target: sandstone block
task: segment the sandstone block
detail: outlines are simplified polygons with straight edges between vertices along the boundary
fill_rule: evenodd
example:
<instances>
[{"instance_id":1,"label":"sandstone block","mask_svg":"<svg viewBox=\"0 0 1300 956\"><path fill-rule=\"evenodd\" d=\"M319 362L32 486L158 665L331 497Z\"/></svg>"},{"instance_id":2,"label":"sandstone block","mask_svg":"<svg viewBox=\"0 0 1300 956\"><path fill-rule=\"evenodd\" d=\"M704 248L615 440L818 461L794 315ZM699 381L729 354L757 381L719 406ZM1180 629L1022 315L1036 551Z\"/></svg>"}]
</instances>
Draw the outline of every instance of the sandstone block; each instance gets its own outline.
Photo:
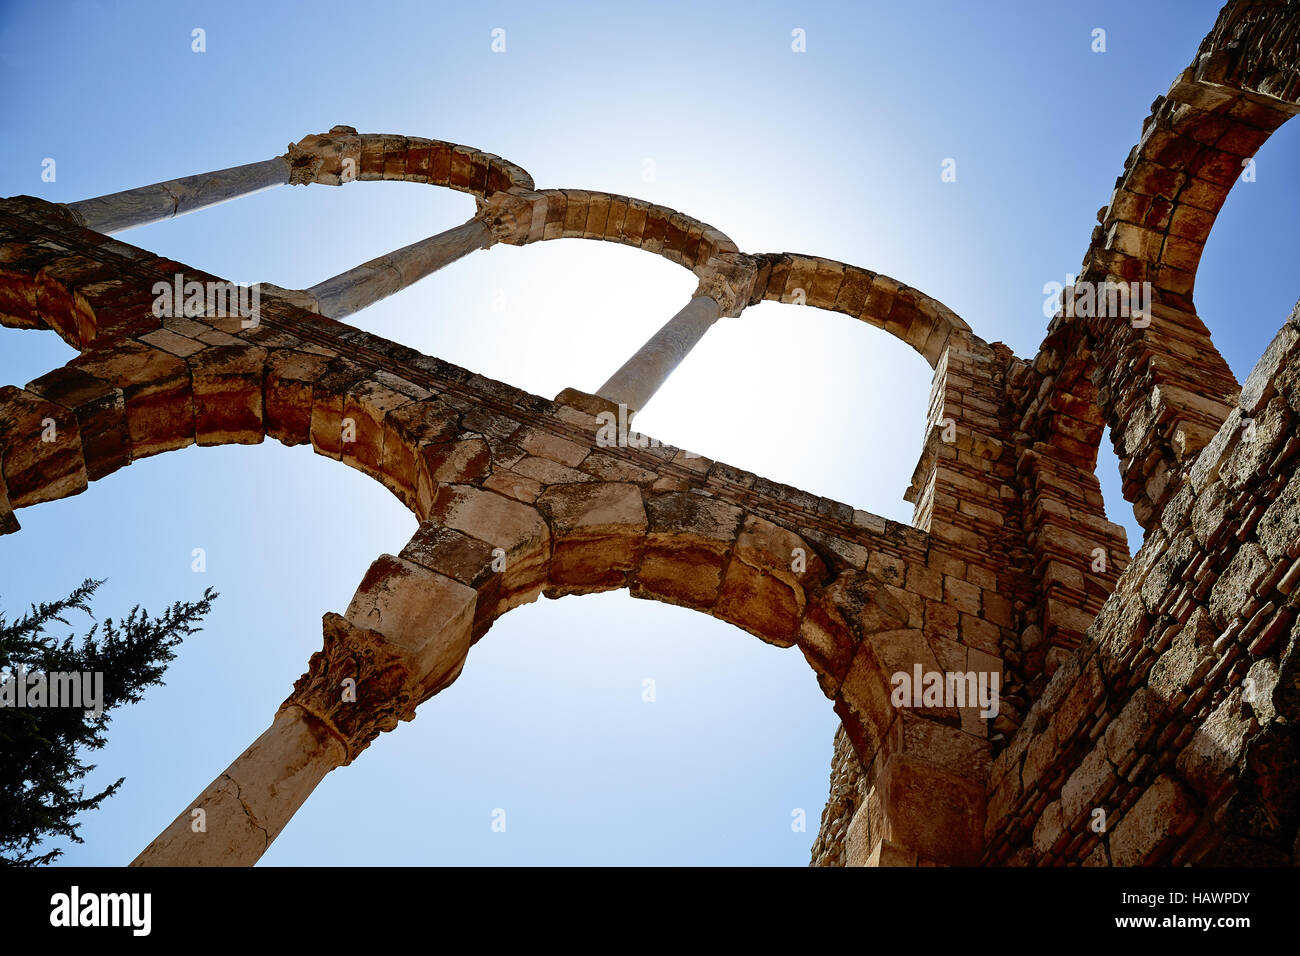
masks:
<instances>
[{"instance_id":1,"label":"sandstone block","mask_svg":"<svg viewBox=\"0 0 1300 956\"><path fill-rule=\"evenodd\" d=\"M347 609L346 619L356 626L382 634L407 660L407 669L425 694L441 688L458 674L470 646L476 598L473 588L407 560L385 554L372 564Z\"/></svg>"},{"instance_id":2,"label":"sandstone block","mask_svg":"<svg viewBox=\"0 0 1300 956\"><path fill-rule=\"evenodd\" d=\"M1168 775L1162 775L1149 787L1112 830L1110 841L1111 857L1115 866L1149 865L1158 862L1171 842L1191 828L1195 819L1195 806L1184 788Z\"/></svg>"},{"instance_id":3,"label":"sandstone block","mask_svg":"<svg viewBox=\"0 0 1300 956\"><path fill-rule=\"evenodd\" d=\"M26 390L44 399L72 410L77 418L88 481L93 481L130 463L130 442L123 395L120 389L70 366L65 366L54 370L28 384Z\"/></svg>"},{"instance_id":4,"label":"sandstone block","mask_svg":"<svg viewBox=\"0 0 1300 956\"><path fill-rule=\"evenodd\" d=\"M313 383L322 375L330 360L327 356L289 349L274 349L267 358L264 406L265 433L287 445L303 444L310 440L312 409Z\"/></svg>"},{"instance_id":5,"label":"sandstone block","mask_svg":"<svg viewBox=\"0 0 1300 956\"><path fill-rule=\"evenodd\" d=\"M263 398L266 354L264 349L242 344L234 346L209 347L188 357L193 389L196 443L200 445L241 444L259 444L264 438L264 413Z\"/></svg>"},{"instance_id":6,"label":"sandstone block","mask_svg":"<svg viewBox=\"0 0 1300 956\"><path fill-rule=\"evenodd\" d=\"M3 444L3 477L11 507L20 507L77 494L87 487L87 477L77 417L70 409L45 400L35 393L4 385L0 390L0 440Z\"/></svg>"},{"instance_id":7,"label":"sandstone block","mask_svg":"<svg viewBox=\"0 0 1300 956\"><path fill-rule=\"evenodd\" d=\"M172 354L132 341L126 341L101 349L92 349L70 362L70 366L121 390L124 399L132 460L194 444L195 426L191 379L187 363Z\"/></svg>"},{"instance_id":8,"label":"sandstone block","mask_svg":"<svg viewBox=\"0 0 1300 956\"><path fill-rule=\"evenodd\" d=\"M722 574L727 555L739 534L743 512L739 508L717 500L687 493L670 493L646 498L649 534L633 588L633 594L643 591L666 602L707 609L715 601L722 584Z\"/></svg>"}]
</instances>

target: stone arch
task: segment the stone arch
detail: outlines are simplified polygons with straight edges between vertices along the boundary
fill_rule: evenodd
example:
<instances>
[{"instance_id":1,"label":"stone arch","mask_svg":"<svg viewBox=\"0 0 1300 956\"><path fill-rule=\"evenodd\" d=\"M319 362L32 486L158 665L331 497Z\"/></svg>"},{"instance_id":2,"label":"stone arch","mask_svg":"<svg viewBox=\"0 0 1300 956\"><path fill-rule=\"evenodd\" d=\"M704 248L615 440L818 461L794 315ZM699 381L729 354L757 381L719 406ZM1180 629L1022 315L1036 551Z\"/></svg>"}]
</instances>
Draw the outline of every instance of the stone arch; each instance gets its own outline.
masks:
<instances>
[{"instance_id":1,"label":"stone arch","mask_svg":"<svg viewBox=\"0 0 1300 956\"><path fill-rule=\"evenodd\" d=\"M576 189L549 189L538 192L536 201L543 211L536 212L527 241L544 241L562 238L581 238L629 245L660 256L699 274L719 257L738 253L739 249L731 239L714 227L679 211L641 199L596 191Z\"/></svg>"},{"instance_id":2,"label":"stone arch","mask_svg":"<svg viewBox=\"0 0 1300 956\"><path fill-rule=\"evenodd\" d=\"M47 242L10 256L5 313L7 324L51 328L84 354L11 395L17 404L7 413L16 436L39 432L38 423L53 417L70 441L34 448L26 458L13 451L5 469L13 507L83 491L86 483L138 458L191 444L258 443L268 434L287 444L311 443L317 452L343 460L383 483L422 517L446 469L462 464L489 473L495 446L507 445L506 435L462 437L460 410L434 398L426 384L383 368L386 356L377 351L365 365L340 357L337 339L348 327L305 312L275 290L262 289L262 326L249 328L240 316L157 317L151 289L179 269L196 282L221 280L111 240L91 258L93 239L69 218L72 235L60 247ZM947 347L952 331L966 326L942 305L888 279L825 260L781 255L767 259L758 274L765 299L792 298L801 281L812 291L808 303L854 315L911 340L918 349ZM272 330L292 320L307 337ZM820 270L839 276L832 283Z\"/></svg>"},{"instance_id":3,"label":"stone arch","mask_svg":"<svg viewBox=\"0 0 1300 956\"><path fill-rule=\"evenodd\" d=\"M950 561L931 554L916 536L895 525L874 540L882 550L845 559L844 543L821 539L812 531L797 532L742 504L687 489L656 489L652 476L626 473L606 481L556 481L527 504L482 487L453 483L440 488L430 515L402 554L378 559L346 616L359 629L373 619L412 620L409 608L456 584L455 610L426 611L427 619L466 621L446 644L459 663L451 668L441 656L437 680L418 682L421 691L448 686L471 647L501 615L540 596L555 597L627 588L632 595L687 607L731 623L775 646L799 646L841 719L875 796L859 827L860 852L897 852L935 861L973 861L983 823L982 773L987 766L987 742L980 739L974 711L950 707L902 711L891 702L890 674L922 667L926 672L970 667L966 646L940 638L947 625L930 617L925 595L937 596ZM796 571L789 559L796 548L806 556Z\"/></svg>"},{"instance_id":4,"label":"stone arch","mask_svg":"<svg viewBox=\"0 0 1300 956\"><path fill-rule=\"evenodd\" d=\"M877 757L898 714L889 704L888 672L918 664L935 671L940 664L927 638L918 578L927 575L925 553L912 553L909 559L869 560L856 567L814 540L738 504L686 490L654 490L650 481L562 481L550 485L530 504L476 484L446 483L439 487L429 514L401 554L379 557L344 615L357 628L382 628L393 641L415 620L410 607L427 607L428 595L447 593L448 581L456 582L456 612L426 610L423 616L442 621L464 613L467 629L457 638L437 638L458 662L421 685L431 696L455 679L470 648L504 613L537 599L627 589L631 595L696 610L733 625L776 647L799 647L847 728L864 767ZM960 724L956 711L939 716Z\"/></svg>"},{"instance_id":5,"label":"stone arch","mask_svg":"<svg viewBox=\"0 0 1300 956\"><path fill-rule=\"evenodd\" d=\"M267 732L203 797L210 826L235 835L230 843L187 847L188 814L183 815L136 861L145 865L178 853L198 853L204 862L253 862L328 770L350 763L380 733L413 716L418 705L457 679L471 647L502 614L537 598L628 588L633 595L688 607L727 621L779 647L799 646L842 719L864 765L882 768L896 748L914 755L919 743L890 742L890 728L906 725L918 734L929 717L957 724L954 714L901 715L889 704L887 669L920 664L938 670L940 660L929 646L920 596L936 582L922 535L881 521L882 534L869 534L879 553L819 534L815 528L796 533L756 502L722 498L612 457L581 473L560 463L568 450L555 442L546 449L526 437L520 440L552 461L551 481L529 502L521 488L484 478L470 464L455 465L451 479L436 484L416 535L398 555L383 555L370 567L345 613L324 615L324 643ZM292 778L273 786L240 776L251 771L240 761L266 762L278 746L294 751ZM344 675L366 688L356 709L342 705L333 690ZM874 811L878 829L912 799L882 797ZM970 834L978 830L973 803L961 806ZM949 852L941 846L930 846L931 857Z\"/></svg>"},{"instance_id":6,"label":"stone arch","mask_svg":"<svg viewBox=\"0 0 1300 956\"><path fill-rule=\"evenodd\" d=\"M762 264L751 301L774 301L799 304L841 313L882 329L911 346L934 368L938 365L954 332L970 332L970 327L958 315L938 300L887 276L838 261L795 253L770 253L757 257Z\"/></svg>"},{"instance_id":7,"label":"stone arch","mask_svg":"<svg viewBox=\"0 0 1300 956\"><path fill-rule=\"evenodd\" d=\"M185 320L192 337L161 327L136 339L120 339L92 349L22 388L0 387L0 418L5 436L2 475L11 508L22 507L79 493L93 481L139 459L193 445L260 444L268 435L287 445L310 444L317 453L339 460L379 481L418 516L424 516L441 479L480 478L491 472L493 440L464 426L461 410L412 380L374 365L364 365L303 342L251 343L205 323ZM59 440L41 441L52 422Z\"/></svg>"},{"instance_id":8,"label":"stone arch","mask_svg":"<svg viewBox=\"0 0 1300 956\"><path fill-rule=\"evenodd\" d=\"M1094 457L1103 424L1109 426L1121 467L1124 496L1132 502L1138 522L1147 530L1181 483L1182 475L1224 422L1241 389L1194 309L1193 287L1203 248L1220 209L1252 156L1279 126L1300 111L1300 79L1294 30L1294 3L1226 4L1192 64L1177 77L1166 95L1157 98L1095 229L1078 280L1096 288L1106 282L1150 283L1152 301L1148 316L1071 316L1062 311L1053 321L1030 374L1026 375L1026 420L1036 425L1040 439L1062 445L1079 442L1075 453ZM1092 405L1100 412L1071 413Z\"/></svg>"},{"instance_id":9,"label":"stone arch","mask_svg":"<svg viewBox=\"0 0 1300 956\"><path fill-rule=\"evenodd\" d=\"M475 195L481 209L494 219L503 240L520 244L562 238L583 238L616 242L641 248L695 271L719 255L738 252L738 246L716 228L670 208L630 197L583 189L536 189L532 177L519 165L474 148L435 140L389 134L359 134L352 127L336 126L328 133L309 136L289 147L290 183L340 185L352 181L396 180L447 187ZM495 207L485 209L495 199Z\"/></svg>"},{"instance_id":10,"label":"stone arch","mask_svg":"<svg viewBox=\"0 0 1300 956\"><path fill-rule=\"evenodd\" d=\"M358 134L350 127L335 127L330 133L310 136L290 148L291 182L337 185L354 180L396 180L444 186L473 194L497 241L520 245L563 238L616 242L659 255L695 273L731 314L760 301L796 302L842 313L882 328L911 345L934 368L952 331L969 331L969 326L942 303L888 277L826 258L789 253L745 255L725 232L679 211L637 198L584 189L535 189L532 179L521 167L479 150L436 141L385 134ZM726 288L715 291L719 273Z\"/></svg>"},{"instance_id":11,"label":"stone arch","mask_svg":"<svg viewBox=\"0 0 1300 956\"><path fill-rule=\"evenodd\" d=\"M1287 266L1292 245L1283 240L1261 250L1261 237L1271 230L1287 237L1293 220L1286 216L1288 203L1280 203L1286 181L1275 174L1300 147L1300 122L1280 126L1251 157L1262 165L1256 182L1239 177L1215 215L1213 228L1198 249L1199 260L1193 294L1197 311L1225 356L1231 355L1234 373L1243 387L1257 357L1263 354L1300 292ZM1250 303L1259 292L1271 290L1274 306L1263 313ZM1235 293L1245 285L1251 292L1244 300ZM1279 261L1271 265L1270 255Z\"/></svg>"},{"instance_id":12,"label":"stone arch","mask_svg":"<svg viewBox=\"0 0 1300 956\"><path fill-rule=\"evenodd\" d=\"M468 193L482 199L498 192L529 191L535 188L531 175L519 165L482 150L438 140L392 134L359 134L353 127L335 126L328 133L311 135L289 147L290 182L300 184L317 183L337 185L352 181L394 180L441 186Z\"/></svg>"},{"instance_id":13,"label":"stone arch","mask_svg":"<svg viewBox=\"0 0 1300 956\"><path fill-rule=\"evenodd\" d=\"M258 443L267 435L345 461L384 483L422 520L420 533L401 554L380 557L344 614L325 615L325 643L268 731L203 797L211 815L227 814L232 839L211 862L252 862L325 773L353 759L365 745L455 678L473 641L502 613L534 597L627 587L633 594L703 610L779 646L799 646L846 727L865 772L882 787L865 840L880 847L890 831L919 858L969 861L983 801L970 782L988 748L983 725L959 714L899 713L889 702L888 668L963 666L976 654L983 668L1001 668L994 653L1010 611L978 596L994 577L968 565L960 540L937 558L926 534L640 437L603 448L598 420L578 408L537 398L304 310L285 297L267 291L259 324L245 329L237 317L156 318L141 291L177 265L116 243L123 279L109 280L76 259L83 234L68 223L54 230L59 244L33 242L22 263L27 275L72 259L61 279L82 293L97 332L67 366L0 397L6 447L0 469L13 500L2 501L7 530L15 529L11 508L82 491L88 482L145 456L193 444ZM379 696L365 714L340 710L324 692L347 667L361 668ZM279 754L296 770L263 793L241 768ZM183 816L138 861L177 859L189 824ZM65 441L47 444L33 440L44 417L57 417ZM942 817L958 843L935 842L923 821ZM914 791L922 778L932 793L966 794L939 807ZM966 597L968 613L949 612L940 602L952 587ZM507 564L498 574L491 566L497 547ZM346 419L355 430L347 443L341 437Z\"/></svg>"},{"instance_id":14,"label":"stone arch","mask_svg":"<svg viewBox=\"0 0 1300 956\"><path fill-rule=\"evenodd\" d=\"M1130 560L1125 531L1106 517L1096 470L1098 447L1107 426L1120 464L1123 496L1132 503L1137 521L1149 533L1201 452L1223 425L1241 389L1196 312L1192 292L1203 248L1217 216L1247 162L1277 128L1300 109L1300 80L1294 31L1294 3L1227 3L1191 64L1155 102L1094 231L1076 285L1093 305L1091 314L1082 314L1072 296L1063 301L1034 360L1011 362L1007 393L1020 421L1016 457L1033 567L1041 588L1036 622L1055 649L1056 663L1076 647ZM1121 287L1149 292L1149 306L1111 292Z\"/></svg>"},{"instance_id":15,"label":"stone arch","mask_svg":"<svg viewBox=\"0 0 1300 956\"><path fill-rule=\"evenodd\" d=\"M801 646L826 686L834 686L834 661L851 655L854 639L848 628L813 630L820 593L831 581L832 571L816 545L784 527L736 504L689 490L653 490L653 475L637 476L629 471L615 480L557 480L528 503L479 484L447 483L440 485L419 532L399 557L478 589L475 640L500 616L543 595L550 598L626 589L634 596L705 612L778 647Z\"/></svg>"}]
</instances>

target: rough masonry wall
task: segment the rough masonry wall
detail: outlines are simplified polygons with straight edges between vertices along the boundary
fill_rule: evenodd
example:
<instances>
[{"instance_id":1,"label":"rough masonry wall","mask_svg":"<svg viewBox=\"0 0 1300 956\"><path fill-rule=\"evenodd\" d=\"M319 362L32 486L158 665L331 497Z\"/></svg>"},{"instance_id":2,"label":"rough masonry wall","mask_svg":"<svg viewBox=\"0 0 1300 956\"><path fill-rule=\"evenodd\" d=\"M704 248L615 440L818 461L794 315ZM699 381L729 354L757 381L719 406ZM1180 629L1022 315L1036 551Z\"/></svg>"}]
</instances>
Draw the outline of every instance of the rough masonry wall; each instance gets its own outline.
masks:
<instances>
[{"instance_id":1,"label":"rough masonry wall","mask_svg":"<svg viewBox=\"0 0 1300 956\"><path fill-rule=\"evenodd\" d=\"M1076 287L1094 298L1092 312L1062 307L1032 363L1010 357L1004 377L1013 423L1004 439L1012 443L1025 542L1008 555L1027 554L1037 598L1019 603L1020 646L1003 648L1006 679L1035 703L1010 745L992 764L984 863L1261 861L1294 859L1294 797L1278 771L1300 757L1270 695L1288 651L1276 650L1291 621L1293 543L1274 541L1274 553L1251 546L1250 530L1265 508L1274 508L1279 529L1289 521L1271 504L1294 470L1291 444L1255 443L1263 427L1283 430L1291 397L1289 372L1268 383L1291 340L1288 324L1240 398L1245 415L1263 415L1236 459L1236 479L1215 483L1220 457L1236 448L1239 388L1194 309L1192 291L1201 251L1228 192L1272 132L1300 109L1300 4L1247 0L1226 4L1191 65L1155 103L1092 238ZM844 847L870 786L837 736L831 794L813 861L853 862ZM1096 476L1096 448L1108 423L1120 460L1124 492L1150 534L1132 567L1123 530L1106 519ZM1107 312L1096 308L1108 283L1149 283L1152 304L1144 315L1135 302ZM918 526L928 527L933 502L914 482ZM1188 537L1198 518L1209 539ZM1193 618L1194 599L1212 604ZM1291 699L1285 674L1278 693ZM1235 514L1242 526L1225 532Z\"/></svg>"},{"instance_id":2,"label":"rough masonry wall","mask_svg":"<svg viewBox=\"0 0 1300 956\"><path fill-rule=\"evenodd\" d=\"M1300 437L1296 436L1300 398L1300 311L1292 315L1245 384L1239 402L1168 505L1092 627L1082 651L1059 669L1009 748L993 762L985 863L1117 865L1210 863L1297 864L1300 782L1294 771L1300 754L1300 660L1295 623L1300 591Z\"/></svg>"},{"instance_id":3,"label":"rough masonry wall","mask_svg":"<svg viewBox=\"0 0 1300 956\"><path fill-rule=\"evenodd\" d=\"M1270 697L1294 612L1288 602L1291 539L1261 551L1252 531L1267 507L1285 524L1280 494L1294 472L1293 448L1273 430L1289 428L1291 319L1242 391L1217 352L1193 305L1192 292L1201 250L1228 192L1271 133L1300 109L1300 5L1250 1L1227 4L1189 67L1156 102L1094 233L1080 276L1081 288L1119 281L1151 283L1152 307L1089 315L1057 314L1036 360L1011 376L1025 410L1024 431L1065 454L1073 476L1087 485L1102 422L1110 424L1127 496L1148 537L1089 631L1081 651L1064 662L1009 748L992 766L986 863L1279 862L1293 858L1295 800L1277 772L1299 756ZM1096 608L1096 594L1076 605L1085 621Z\"/></svg>"}]
</instances>

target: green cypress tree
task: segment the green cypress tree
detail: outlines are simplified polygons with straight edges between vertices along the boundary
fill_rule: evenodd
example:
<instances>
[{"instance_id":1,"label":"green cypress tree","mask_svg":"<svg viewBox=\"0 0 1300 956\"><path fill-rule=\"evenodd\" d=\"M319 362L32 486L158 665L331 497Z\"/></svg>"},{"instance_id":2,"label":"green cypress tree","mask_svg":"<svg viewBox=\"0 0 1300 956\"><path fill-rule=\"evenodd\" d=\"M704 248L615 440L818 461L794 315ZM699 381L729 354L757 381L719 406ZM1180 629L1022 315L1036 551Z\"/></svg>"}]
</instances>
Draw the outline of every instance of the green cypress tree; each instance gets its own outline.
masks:
<instances>
[{"instance_id":1,"label":"green cypress tree","mask_svg":"<svg viewBox=\"0 0 1300 956\"><path fill-rule=\"evenodd\" d=\"M38 853L39 846L49 838L64 837L81 844L76 816L97 807L120 788L124 777L89 798L80 782L95 766L81 761L82 751L103 748L111 710L123 704L141 701L145 687L163 683L162 676L180 641L201 629L197 626L218 595L209 588L198 602L176 602L156 619L137 605L120 623L108 617L101 628L97 622L79 642L70 635L62 641L45 633L54 622L66 625L65 614L75 609L91 616L90 599L103 581L88 579L65 599L37 605L11 623L0 612L0 680L17 674L20 667L30 672L102 673L102 709L98 714L78 707L0 707L0 865L31 866L47 864L63 853L58 849Z\"/></svg>"}]
</instances>

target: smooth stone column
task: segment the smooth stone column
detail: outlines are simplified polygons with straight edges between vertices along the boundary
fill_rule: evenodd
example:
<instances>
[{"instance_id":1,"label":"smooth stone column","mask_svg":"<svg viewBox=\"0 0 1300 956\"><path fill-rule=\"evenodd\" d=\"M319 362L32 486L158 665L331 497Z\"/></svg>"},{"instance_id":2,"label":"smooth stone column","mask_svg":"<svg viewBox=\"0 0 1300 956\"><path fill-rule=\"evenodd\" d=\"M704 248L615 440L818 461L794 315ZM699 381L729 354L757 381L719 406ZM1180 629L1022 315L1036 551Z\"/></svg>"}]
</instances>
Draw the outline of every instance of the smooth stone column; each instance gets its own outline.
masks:
<instances>
[{"instance_id":1,"label":"smooth stone column","mask_svg":"<svg viewBox=\"0 0 1300 956\"><path fill-rule=\"evenodd\" d=\"M336 767L348 765L381 734L414 717L417 705L452 683L460 673L473 640L477 589L404 558L383 554L371 566L343 616L328 612L323 618L323 644L276 713L273 724L190 804L132 863L137 866L250 866L255 864L324 777ZM517 504L518 540L525 548L547 540L546 525L533 509ZM445 567L467 560L457 548L438 556L425 534L419 533L411 542L412 553ZM470 489L492 503L494 527L504 530L501 503L511 501L491 493ZM477 577L484 569L471 564L467 573Z\"/></svg>"},{"instance_id":2,"label":"smooth stone column","mask_svg":"<svg viewBox=\"0 0 1300 956\"><path fill-rule=\"evenodd\" d=\"M631 411L640 411L721 314L721 306L712 296L696 295L598 390L597 395L615 404L625 405Z\"/></svg>"},{"instance_id":3,"label":"smooth stone column","mask_svg":"<svg viewBox=\"0 0 1300 956\"><path fill-rule=\"evenodd\" d=\"M336 319L341 319L394 294L445 266L479 249L486 248L494 242L493 234L486 223L476 218L456 227L384 255L324 281L306 290L319 304L320 314Z\"/></svg>"},{"instance_id":4,"label":"smooth stone column","mask_svg":"<svg viewBox=\"0 0 1300 956\"><path fill-rule=\"evenodd\" d=\"M281 156L264 161L167 181L67 204L94 231L110 234L172 218L290 182L290 167L286 158Z\"/></svg>"},{"instance_id":5,"label":"smooth stone column","mask_svg":"<svg viewBox=\"0 0 1300 956\"><path fill-rule=\"evenodd\" d=\"M286 706L277 713L271 726L240 756L132 862L131 866L252 866L328 772L345 763L347 756L343 743L323 723L298 706Z\"/></svg>"}]
</instances>

